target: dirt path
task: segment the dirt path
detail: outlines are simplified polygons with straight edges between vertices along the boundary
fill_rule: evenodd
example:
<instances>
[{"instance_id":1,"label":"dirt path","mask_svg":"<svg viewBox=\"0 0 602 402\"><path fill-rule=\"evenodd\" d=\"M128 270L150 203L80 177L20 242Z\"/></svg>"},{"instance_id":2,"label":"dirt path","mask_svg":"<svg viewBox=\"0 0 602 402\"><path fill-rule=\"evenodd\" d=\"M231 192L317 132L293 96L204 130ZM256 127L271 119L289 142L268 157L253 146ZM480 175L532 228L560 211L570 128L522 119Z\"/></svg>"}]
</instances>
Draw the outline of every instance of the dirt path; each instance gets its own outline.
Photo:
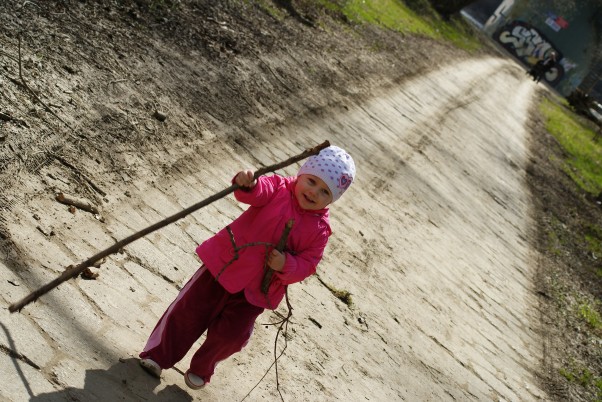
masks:
<instances>
[{"instance_id":1,"label":"dirt path","mask_svg":"<svg viewBox=\"0 0 602 402\"><path fill-rule=\"evenodd\" d=\"M110 190L103 223L84 213L71 214L44 194L15 207L7 227L19 253L0 260L2 298L9 304L53 277L66 262L78 262L111 243L226 187L236 169L273 163L325 139L349 149L356 161L359 176L351 191L332 208L334 235L318 272L323 282L352 293L352 309L336 298L315 276L290 289L294 313L288 349L280 362L280 388L286 400L433 400L546 400L536 376L543 354L538 328L537 300L533 288L535 257L528 244L533 228L525 171L528 156L525 123L535 87L513 63L498 59L469 60L412 80L357 107L308 120L287 122L285 127L255 127L235 149L213 140L201 154L185 149L161 150L172 166L161 181L131 183L128 196ZM243 209L227 198L163 230L138 241L104 263L97 281L71 280L19 314L0 313L1 343L20 354L16 360L0 353L3 383L0 396L12 400L50 400L73 397L83 400L168 400L241 401L271 364L275 328L259 325L246 351L220 365L211 385L203 391L188 392L177 370L165 371L161 384L142 373L134 358L156 321L183 283L199 265L193 254L194 245L225 225ZM277 400L273 372L251 394L247 400ZM38 282L22 283L14 268L24 264L32 267L28 274ZM267 322L273 314L265 313L258 322ZM187 359L177 367L185 371ZM294 175L296 166L285 171Z\"/></svg>"}]
</instances>

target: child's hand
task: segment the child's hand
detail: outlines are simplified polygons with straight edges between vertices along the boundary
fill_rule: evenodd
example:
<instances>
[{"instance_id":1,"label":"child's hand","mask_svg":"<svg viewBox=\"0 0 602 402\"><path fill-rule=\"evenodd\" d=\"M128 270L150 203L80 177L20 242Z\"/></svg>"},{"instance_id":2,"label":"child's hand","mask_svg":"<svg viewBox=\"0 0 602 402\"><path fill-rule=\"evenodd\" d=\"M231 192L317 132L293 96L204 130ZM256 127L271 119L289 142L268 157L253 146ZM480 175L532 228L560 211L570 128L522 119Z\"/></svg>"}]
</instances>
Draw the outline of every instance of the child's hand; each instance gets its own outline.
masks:
<instances>
[{"instance_id":1,"label":"child's hand","mask_svg":"<svg viewBox=\"0 0 602 402\"><path fill-rule=\"evenodd\" d=\"M236 175L235 179L235 183L241 187L249 188L249 189L253 188L256 184L256 180L253 180L254 172L250 170L243 170L245 171L241 171Z\"/></svg>"},{"instance_id":2,"label":"child's hand","mask_svg":"<svg viewBox=\"0 0 602 402\"><path fill-rule=\"evenodd\" d=\"M274 248L268 257L268 261L267 262L269 267L274 270L278 272L281 272L285 263L286 259L286 255L285 254L280 252L275 249Z\"/></svg>"}]
</instances>

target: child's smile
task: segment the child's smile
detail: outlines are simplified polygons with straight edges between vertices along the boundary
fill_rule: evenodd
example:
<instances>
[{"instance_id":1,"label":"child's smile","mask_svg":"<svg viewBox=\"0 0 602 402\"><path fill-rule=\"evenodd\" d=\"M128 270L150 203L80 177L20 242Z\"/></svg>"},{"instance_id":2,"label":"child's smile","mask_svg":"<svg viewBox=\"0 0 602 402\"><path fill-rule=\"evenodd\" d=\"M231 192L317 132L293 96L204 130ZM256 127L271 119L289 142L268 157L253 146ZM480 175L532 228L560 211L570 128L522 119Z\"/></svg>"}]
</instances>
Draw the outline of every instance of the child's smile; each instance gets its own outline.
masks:
<instances>
[{"instance_id":1,"label":"child's smile","mask_svg":"<svg viewBox=\"0 0 602 402\"><path fill-rule=\"evenodd\" d=\"M316 176L308 174L303 174L298 176L295 188L295 196L301 207L307 210L319 210L324 208L331 203L333 198L330 189L323 180Z\"/></svg>"}]
</instances>

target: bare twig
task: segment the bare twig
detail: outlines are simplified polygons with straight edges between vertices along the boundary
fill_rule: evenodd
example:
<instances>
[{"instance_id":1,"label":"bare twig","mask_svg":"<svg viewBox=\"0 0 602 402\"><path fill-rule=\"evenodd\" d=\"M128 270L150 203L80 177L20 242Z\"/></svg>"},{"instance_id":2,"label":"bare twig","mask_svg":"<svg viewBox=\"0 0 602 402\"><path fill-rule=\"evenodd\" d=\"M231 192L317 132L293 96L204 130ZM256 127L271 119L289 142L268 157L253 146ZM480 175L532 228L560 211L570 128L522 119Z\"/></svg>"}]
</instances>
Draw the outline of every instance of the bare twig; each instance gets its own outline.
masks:
<instances>
[{"instance_id":1,"label":"bare twig","mask_svg":"<svg viewBox=\"0 0 602 402\"><path fill-rule=\"evenodd\" d=\"M18 62L18 59L14 56L8 53L1 50L0 49L0 54L3 55L16 62Z\"/></svg>"},{"instance_id":2,"label":"bare twig","mask_svg":"<svg viewBox=\"0 0 602 402\"><path fill-rule=\"evenodd\" d=\"M0 120L7 121L11 121L19 125L23 126L28 127L27 123L23 120L12 116L11 115L0 112Z\"/></svg>"},{"instance_id":3,"label":"bare twig","mask_svg":"<svg viewBox=\"0 0 602 402\"><path fill-rule=\"evenodd\" d=\"M108 88L110 85L114 85L114 84L128 81L128 79L117 79L119 80L114 80L109 82L107 85Z\"/></svg>"},{"instance_id":4,"label":"bare twig","mask_svg":"<svg viewBox=\"0 0 602 402\"><path fill-rule=\"evenodd\" d=\"M21 52L21 36L19 36L18 41L18 58L19 76L21 83L33 96L40 104L42 104L46 111L50 112L54 116L72 131L75 130L59 116L47 105L43 102L34 90L30 88L24 78L22 73Z\"/></svg>"},{"instance_id":5,"label":"bare twig","mask_svg":"<svg viewBox=\"0 0 602 402\"><path fill-rule=\"evenodd\" d=\"M253 53L257 59L265 65L270 73L290 92L293 92L293 90L280 78L264 60L256 53L251 50L251 53Z\"/></svg>"},{"instance_id":6,"label":"bare twig","mask_svg":"<svg viewBox=\"0 0 602 402\"><path fill-rule=\"evenodd\" d=\"M8 306L11 313L19 311L25 306L66 281L77 276L86 268L92 265L99 260L118 251L128 244L157 230L164 227L217 200L222 198L240 188L236 183L229 187L171 216L125 238L102 251L101 251L74 267L64 271L61 275L45 285L32 292L21 300ZM317 154L323 149L330 145L328 141L325 142L313 148L308 149L298 155L276 164L261 168L256 171L254 175L254 179L269 172L275 171L313 155Z\"/></svg>"},{"instance_id":7,"label":"bare twig","mask_svg":"<svg viewBox=\"0 0 602 402\"><path fill-rule=\"evenodd\" d=\"M226 263L221 269L215 277L216 282L224 271L228 267L239 258L238 252L242 249L248 247L261 245L265 247L266 251L266 257L267 255L267 251L270 247L274 247L272 243L260 242L248 243L238 247L235 241L234 235L230 227L231 226L226 226L226 230L227 230L230 236L230 240L234 251L234 254L231 260Z\"/></svg>"},{"instance_id":8,"label":"bare twig","mask_svg":"<svg viewBox=\"0 0 602 402\"><path fill-rule=\"evenodd\" d=\"M277 390L278 391L282 401L285 401L280 390L279 384L278 361L288 347L288 342L287 338L288 334L288 325L292 316L292 312L293 308L289 300L288 293L288 287L285 294L288 311L287 314L282 320L275 323L267 324L270 325L279 325L274 343L274 360L263 375L255 385L244 397L241 401L242 402L252 393L268 374L272 367L275 367ZM277 346L279 337L282 332L285 340L285 345L279 355L277 352ZM275 310L274 314L278 314Z\"/></svg>"},{"instance_id":9,"label":"bare twig","mask_svg":"<svg viewBox=\"0 0 602 402\"><path fill-rule=\"evenodd\" d=\"M49 154L53 157L66 167L68 167L83 178L93 189L103 197L106 197L107 194L97 185L89 178L85 175L75 166L69 162L61 156L56 154Z\"/></svg>"},{"instance_id":10,"label":"bare twig","mask_svg":"<svg viewBox=\"0 0 602 402\"><path fill-rule=\"evenodd\" d=\"M10 121L14 119L13 117L7 114L0 112L0 120L6 121Z\"/></svg>"},{"instance_id":11,"label":"bare twig","mask_svg":"<svg viewBox=\"0 0 602 402\"><path fill-rule=\"evenodd\" d=\"M19 11L23 9L26 5L31 4L39 8L41 8L38 4L32 1L24 1L19 9Z\"/></svg>"},{"instance_id":12,"label":"bare twig","mask_svg":"<svg viewBox=\"0 0 602 402\"><path fill-rule=\"evenodd\" d=\"M239 251L247 247L260 246L265 247L265 251L264 270L267 270L267 263L269 255L268 250L272 248L282 251L285 245L293 220L291 220L286 224L278 244L277 245L267 242L252 242L244 244L240 246L236 245L234 234L229 226L225 226L229 234L234 253L233 258L223 266L215 277L216 282L226 269L239 258ZM279 249L281 242L283 245ZM262 292L264 285L262 282ZM265 274L270 271L265 271L264 276ZM264 280L265 282L265 275Z\"/></svg>"},{"instance_id":13,"label":"bare twig","mask_svg":"<svg viewBox=\"0 0 602 402\"><path fill-rule=\"evenodd\" d=\"M288 333L288 326L293 309L289 301L287 288L285 293L288 312L287 316L282 322L278 329L275 340L274 345L274 362L276 377L277 390L283 402L284 400L280 387L279 379L278 362L279 358L283 355L288 346L288 341L287 337ZM281 352L277 356L277 350L278 338L281 332L283 332L283 336L285 341L285 345ZM284 326L284 331L281 330Z\"/></svg>"},{"instance_id":14,"label":"bare twig","mask_svg":"<svg viewBox=\"0 0 602 402\"><path fill-rule=\"evenodd\" d=\"M61 192L55 197L57 201L63 204L73 206L82 210L89 212L93 214L98 214L99 212L98 208L95 207L89 203L81 200L77 200L69 197L65 195Z\"/></svg>"},{"instance_id":15,"label":"bare twig","mask_svg":"<svg viewBox=\"0 0 602 402\"><path fill-rule=\"evenodd\" d=\"M261 290L263 294L267 296L268 291L270 286L274 270L269 267L266 262L264 266L264 274L261 285ZM275 249L280 252L283 252L285 248L287 239L290 232L294 224L294 220L290 219L286 224L284 230L278 243Z\"/></svg>"}]
</instances>

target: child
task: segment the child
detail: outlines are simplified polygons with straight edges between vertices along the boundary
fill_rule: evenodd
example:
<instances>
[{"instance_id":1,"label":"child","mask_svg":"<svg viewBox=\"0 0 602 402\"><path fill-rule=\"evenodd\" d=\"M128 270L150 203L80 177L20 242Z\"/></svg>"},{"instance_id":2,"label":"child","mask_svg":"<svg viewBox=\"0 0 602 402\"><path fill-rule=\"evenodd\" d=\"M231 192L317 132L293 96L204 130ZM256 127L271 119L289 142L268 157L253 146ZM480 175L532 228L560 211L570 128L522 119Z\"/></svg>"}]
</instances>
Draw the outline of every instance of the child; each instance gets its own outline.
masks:
<instances>
[{"instance_id":1,"label":"child","mask_svg":"<svg viewBox=\"0 0 602 402\"><path fill-rule=\"evenodd\" d=\"M348 153L334 145L307 159L295 177L263 176L253 181L253 172L249 170L239 172L232 181L242 187L233 193L239 202L250 204L249 208L228 226L197 247L196 251L203 264L179 293L157 324L140 356L142 368L159 378L162 368L170 368L184 357L195 341L207 330L206 340L192 358L189 370L184 375L186 384L192 389L199 389L209 382L218 362L241 350L248 343L256 319L266 308L275 309L283 298L287 285L300 281L315 273L317 265L321 259L330 234L328 205L337 200L350 185L355 175L354 162ZM285 225L292 218L294 222L283 253L270 246L267 256L265 244L276 245L282 236ZM266 295L261 290L265 261L274 273ZM233 240L238 248L251 243L261 243L234 251Z\"/></svg>"}]
</instances>

